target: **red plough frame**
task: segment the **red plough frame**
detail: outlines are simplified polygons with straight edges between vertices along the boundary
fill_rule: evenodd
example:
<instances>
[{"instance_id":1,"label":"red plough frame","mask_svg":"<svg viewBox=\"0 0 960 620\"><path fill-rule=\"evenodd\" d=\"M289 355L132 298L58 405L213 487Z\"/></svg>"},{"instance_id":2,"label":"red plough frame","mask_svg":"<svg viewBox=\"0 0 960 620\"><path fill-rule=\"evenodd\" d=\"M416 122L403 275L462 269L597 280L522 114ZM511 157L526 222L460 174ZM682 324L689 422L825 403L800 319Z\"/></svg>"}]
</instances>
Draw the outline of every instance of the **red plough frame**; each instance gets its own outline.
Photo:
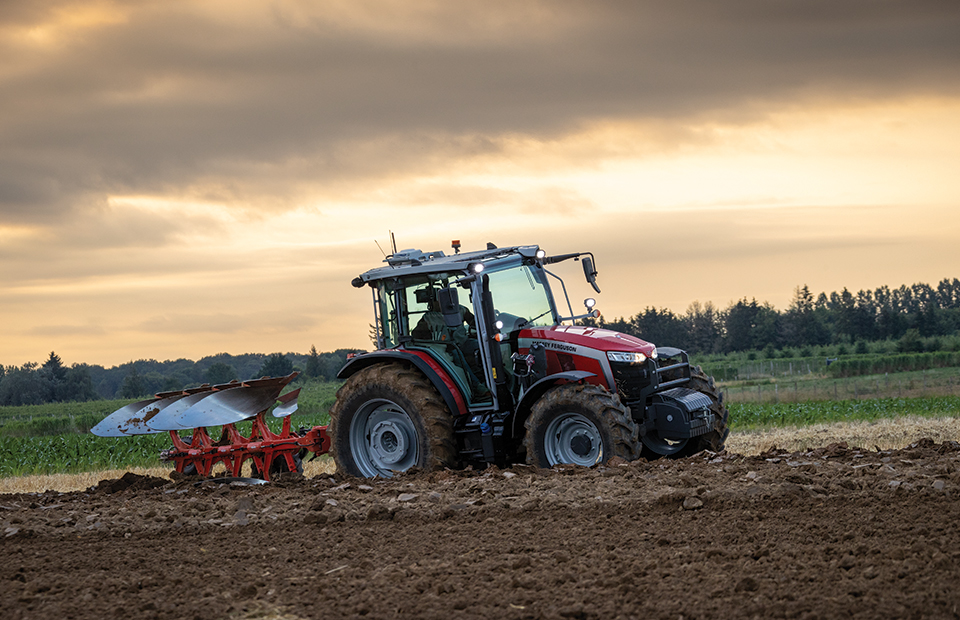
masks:
<instances>
[{"instance_id":1,"label":"red plough frame","mask_svg":"<svg viewBox=\"0 0 960 620\"><path fill-rule=\"evenodd\" d=\"M177 431L169 431L174 448L161 453L161 460L174 462L176 472L181 472L192 464L200 476L208 477L217 463L223 463L229 476L240 477L243 464L248 460L252 460L252 468L265 480L270 480L270 466L280 457L286 465L286 471L296 471L294 456L304 450L320 455L329 452L330 440L326 432L327 426L317 426L302 434L291 429L291 416L284 417L280 433L274 433L268 427L264 418L265 412L260 412L254 418L250 436L245 436L232 424L223 425L220 440L213 440L205 428L194 429L190 443L184 442Z\"/></svg>"}]
</instances>

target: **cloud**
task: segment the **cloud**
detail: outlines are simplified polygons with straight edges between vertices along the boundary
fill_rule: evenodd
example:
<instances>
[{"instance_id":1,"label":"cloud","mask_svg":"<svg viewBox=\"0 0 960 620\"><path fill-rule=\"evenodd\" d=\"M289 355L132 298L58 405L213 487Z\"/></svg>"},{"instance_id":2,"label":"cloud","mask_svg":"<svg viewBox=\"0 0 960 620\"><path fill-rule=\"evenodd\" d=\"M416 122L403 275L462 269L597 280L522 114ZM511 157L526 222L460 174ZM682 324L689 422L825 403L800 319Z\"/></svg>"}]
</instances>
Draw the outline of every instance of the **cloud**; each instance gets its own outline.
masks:
<instances>
[{"instance_id":1,"label":"cloud","mask_svg":"<svg viewBox=\"0 0 960 620\"><path fill-rule=\"evenodd\" d=\"M388 178L498 151L506 136L527 136L547 142L603 120L622 119L675 123L684 118L755 118L774 106L800 99L894 97L918 93L956 95L960 84L960 10L954 2L767 2L745 0L719 4L710 2L500 3L406 3L364 2L247 4L195 3L100 4L95 12L73 3L53 4L47 12L29 8L34 3L14 3L5 32L57 31L56 42L46 45L19 39L6 43L0 115L0 216L6 222L42 221L115 194L164 194L171 191L257 202L270 195L280 208L294 207L305 185Z\"/></svg>"},{"instance_id":2,"label":"cloud","mask_svg":"<svg viewBox=\"0 0 960 620\"><path fill-rule=\"evenodd\" d=\"M29 335L47 338L51 337L55 338L59 338L79 336L96 336L101 337L107 335L106 331L103 327L96 325L53 324L35 326L28 331Z\"/></svg>"}]
</instances>

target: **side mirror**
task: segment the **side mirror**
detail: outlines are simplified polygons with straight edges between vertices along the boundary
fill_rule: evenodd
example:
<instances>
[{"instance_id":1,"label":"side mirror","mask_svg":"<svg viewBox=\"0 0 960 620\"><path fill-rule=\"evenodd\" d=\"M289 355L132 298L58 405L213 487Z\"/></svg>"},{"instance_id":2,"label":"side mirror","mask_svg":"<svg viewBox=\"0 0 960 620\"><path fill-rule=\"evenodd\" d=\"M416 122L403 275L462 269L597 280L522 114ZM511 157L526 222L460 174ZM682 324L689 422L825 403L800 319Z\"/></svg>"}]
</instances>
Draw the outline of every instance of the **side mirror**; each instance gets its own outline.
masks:
<instances>
[{"instance_id":1,"label":"side mirror","mask_svg":"<svg viewBox=\"0 0 960 620\"><path fill-rule=\"evenodd\" d=\"M596 282L597 271L594 266L593 257L589 255L584 255L581 260L586 279L597 293L601 292Z\"/></svg>"},{"instance_id":2,"label":"side mirror","mask_svg":"<svg viewBox=\"0 0 960 620\"><path fill-rule=\"evenodd\" d=\"M460 312L460 307L458 297L458 291L454 288L448 288L450 287L437 290L437 298L444 321L447 326L451 328L459 327L463 322L463 318Z\"/></svg>"}]
</instances>

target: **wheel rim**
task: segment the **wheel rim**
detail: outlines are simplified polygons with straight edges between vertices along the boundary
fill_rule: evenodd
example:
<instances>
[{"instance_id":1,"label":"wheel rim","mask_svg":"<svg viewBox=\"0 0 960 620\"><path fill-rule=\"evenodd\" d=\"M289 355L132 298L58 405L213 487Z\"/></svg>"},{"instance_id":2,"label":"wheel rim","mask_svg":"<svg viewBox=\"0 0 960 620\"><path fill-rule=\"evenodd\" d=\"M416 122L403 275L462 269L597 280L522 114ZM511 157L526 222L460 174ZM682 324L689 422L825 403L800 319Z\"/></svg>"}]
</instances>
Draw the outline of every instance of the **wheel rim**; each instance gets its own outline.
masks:
<instances>
[{"instance_id":1,"label":"wheel rim","mask_svg":"<svg viewBox=\"0 0 960 620\"><path fill-rule=\"evenodd\" d=\"M669 456L677 453L685 448L689 440L687 439L677 440L673 440L662 438L655 432L649 432L642 437L642 441L645 446L657 454L664 456Z\"/></svg>"},{"instance_id":2,"label":"wheel rim","mask_svg":"<svg viewBox=\"0 0 960 620\"><path fill-rule=\"evenodd\" d=\"M350 446L354 461L364 477L390 477L393 471L404 471L417 464L419 456L419 440L415 425L403 409L395 403L384 399L367 401L358 410L351 423L350 430Z\"/></svg>"},{"instance_id":3,"label":"wheel rim","mask_svg":"<svg viewBox=\"0 0 960 620\"><path fill-rule=\"evenodd\" d=\"M576 413L566 413L560 415L551 421L547 427L544 438L544 452L550 466L563 463L580 465L589 467L602 461L603 456L602 439L599 430L596 425L584 416Z\"/></svg>"}]
</instances>

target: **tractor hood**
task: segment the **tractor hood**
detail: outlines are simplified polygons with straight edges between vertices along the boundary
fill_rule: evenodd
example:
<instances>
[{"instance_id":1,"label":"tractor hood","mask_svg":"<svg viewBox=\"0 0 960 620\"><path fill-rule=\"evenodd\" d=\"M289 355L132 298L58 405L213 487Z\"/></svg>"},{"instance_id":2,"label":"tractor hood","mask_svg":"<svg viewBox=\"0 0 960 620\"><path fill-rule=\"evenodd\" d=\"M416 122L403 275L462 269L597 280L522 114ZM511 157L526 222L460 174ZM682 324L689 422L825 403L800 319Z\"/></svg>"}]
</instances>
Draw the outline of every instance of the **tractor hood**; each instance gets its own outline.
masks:
<instances>
[{"instance_id":1,"label":"tractor hood","mask_svg":"<svg viewBox=\"0 0 960 620\"><path fill-rule=\"evenodd\" d=\"M648 357L656 357L656 347L652 344L633 336L610 330L600 328L577 326L553 326L555 327L525 329L521 332L520 337L568 344L583 347L587 347L600 351L617 351L642 353Z\"/></svg>"}]
</instances>

